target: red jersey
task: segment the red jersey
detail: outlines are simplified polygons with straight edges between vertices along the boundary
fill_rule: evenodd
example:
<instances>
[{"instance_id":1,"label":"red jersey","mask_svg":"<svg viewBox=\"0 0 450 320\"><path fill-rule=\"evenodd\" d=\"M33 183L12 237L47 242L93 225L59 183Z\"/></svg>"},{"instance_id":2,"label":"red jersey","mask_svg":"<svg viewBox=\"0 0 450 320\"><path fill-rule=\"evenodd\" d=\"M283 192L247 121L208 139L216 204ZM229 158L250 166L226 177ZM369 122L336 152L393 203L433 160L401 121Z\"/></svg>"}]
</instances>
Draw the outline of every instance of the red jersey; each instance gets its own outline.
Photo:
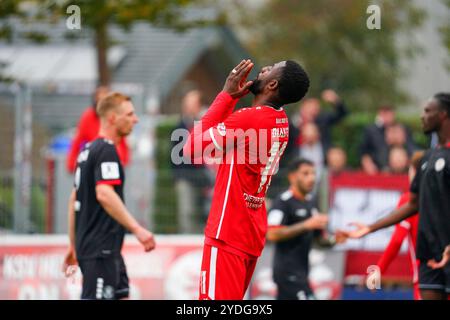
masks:
<instances>
[{"instance_id":1,"label":"red jersey","mask_svg":"<svg viewBox=\"0 0 450 320\"><path fill-rule=\"evenodd\" d=\"M77 131L71 143L71 147L67 156L66 165L68 172L74 172L77 164L77 158L80 151L86 143L93 141L98 137L98 133L100 128L100 120L95 111L94 107L90 107L85 110L81 116L77 129ZM129 160L129 152L125 137L120 141L120 144L116 146L119 157L121 161L124 166L128 164Z\"/></svg>"},{"instance_id":2,"label":"red jersey","mask_svg":"<svg viewBox=\"0 0 450 320\"><path fill-rule=\"evenodd\" d=\"M219 160L219 164L213 198L205 233L208 242L216 246L220 243L252 256L259 256L264 246L267 227L267 216L265 204L265 196L272 177L276 172L280 158L286 148L288 140L288 119L283 109L276 109L269 106L255 106L248 108L244 108L232 113L236 102L228 93L221 92L201 120L194 128L184 149L184 155L196 160L201 156L204 160L211 156Z\"/></svg>"},{"instance_id":3,"label":"red jersey","mask_svg":"<svg viewBox=\"0 0 450 320\"><path fill-rule=\"evenodd\" d=\"M411 263L413 278L413 283L418 283L418 261L416 257L416 248L419 214L414 214L396 225L390 241L385 251L377 264L380 268L381 273L385 272L389 265L397 255L406 236L408 240L408 247ZM410 193L406 192L401 197L397 205L397 209L410 201Z\"/></svg>"}]
</instances>

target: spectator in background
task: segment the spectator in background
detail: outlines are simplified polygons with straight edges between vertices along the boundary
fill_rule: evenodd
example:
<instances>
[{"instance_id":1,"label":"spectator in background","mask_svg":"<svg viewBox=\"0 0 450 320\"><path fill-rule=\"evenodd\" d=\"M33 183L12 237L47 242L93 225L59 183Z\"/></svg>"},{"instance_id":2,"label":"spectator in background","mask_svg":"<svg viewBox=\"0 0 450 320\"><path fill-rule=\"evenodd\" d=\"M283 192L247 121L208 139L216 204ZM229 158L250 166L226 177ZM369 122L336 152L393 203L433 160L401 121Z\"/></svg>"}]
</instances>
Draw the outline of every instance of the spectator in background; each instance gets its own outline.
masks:
<instances>
[{"instance_id":1,"label":"spectator in background","mask_svg":"<svg viewBox=\"0 0 450 320\"><path fill-rule=\"evenodd\" d=\"M338 147L330 147L326 155L326 160L327 166L323 170L321 179L317 187L317 201L320 211L329 211L329 201L330 197L329 193L331 177L336 176L347 170L347 154L342 148Z\"/></svg>"},{"instance_id":2,"label":"spectator in background","mask_svg":"<svg viewBox=\"0 0 450 320\"><path fill-rule=\"evenodd\" d=\"M330 89L322 91L321 97L324 102L331 104L334 110L331 112L321 112L320 109L315 121L319 129L321 137L321 141L324 149L325 154L332 145L331 132L332 127L341 121L348 114L348 110L345 105L343 101L335 91Z\"/></svg>"},{"instance_id":3,"label":"spectator in background","mask_svg":"<svg viewBox=\"0 0 450 320\"><path fill-rule=\"evenodd\" d=\"M303 127L309 123L315 124L318 130L319 134L320 143L322 147L322 163L317 163L313 158L319 176L323 176L321 171L326 160L325 155L332 144L331 137L331 130L333 126L337 124L349 113L343 101L333 89L327 89L322 92L321 97L323 101L332 105L333 111L324 111L321 107L321 101L316 98L310 98L306 99L301 103L297 114L289 118L289 137L288 144L283 156L280 161L279 168L279 173L272 178L272 187L268 192L269 197L275 196L281 186L285 183L283 177L286 173L288 165L292 160L302 156L301 149L304 139L302 135Z\"/></svg>"},{"instance_id":4,"label":"spectator in background","mask_svg":"<svg viewBox=\"0 0 450 320\"><path fill-rule=\"evenodd\" d=\"M393 124L387 127L386 126L385 135L385 140L386 144L390 147L396 147L394 146L401 147L406 147L407 139L405 127L398 123L393 123Z\"/></svg>"},{"instance_id":5,"label":"spectator in background","mask_svg":"<svg viewBox=\"0 0 450 320\"><path fill-rule=\"evenodd\" d=\"M339 147L331 147L328 151L326 156L327 166L328 172L331 174L338 174L346 170L347 168L347 155L343 149Z\"/></svg>"},{"instance_id":6,"label":"spectator in background","mask_svg":"<svg viewBox=\"0 0 450 320\"><path fill-rule=\"evenodd\" d=\"M407 152L404 148L397 146L394 147L389 150L388 165L387 171L394 174L406 174L408 171L409 161L409 157Z\"/></svg>"},{"instance_id":7,"label":"spectator in background","mask_svg":"<svg viewBox=\"0 0 450 320\"><path fill-rule=\"evenodd\" d=\"M80 118L76 133L72 140L69 152L68 153L66 161L66 168L69 173L73 173L76 167L78 154L85 144L94 140L98 137L98 133L100 128L100 120L96 111L96 107L99 101L109 93L109 88L105 86L100 86L95 89L92 106L88 107L83 113ZM125 166L130 162L130 153L124 136L117 146L117 151L122 164Z\"/></svg>"},{"instance_id":8,"label":"spectator in background","mask_svg":"<svg viewBox=\"0 0 450 320\"><path fill-rule=\"evenodd\" d=\"M316 186L320 181L324 166L325 158L323 146L320 137L319 129L315 124L310 122L311 123L307 123L302 127L301 134L303 142L300 148L299 157L311 161L314 165L317 177L316 182Z\"/></svg>"},{"instance_id":9,"label":"spectator in background","mask_svg":"<svg viewBox=\"0 0 450 320\"><path fill-rule=\"evenodd\" d=\"M310 98L305 100L300 106L298 120L293 121L298 123L296 125L290 125L290 139L287 153L291 149L297 150L303 144L302 129L303 126L309 123L313 123L317 125L320 134L320 138L324 155L332 145L331 136L331 128L338 123L348 114L348 110L342 100L334 90L328 89L322 92L321 97L323 101L332 105L334 110L330 112L324 112L321 108L320 100L316 98ZM298 152L294 152L293 157L298 157Z\"/></svg>"},{"instance_id":10,"label":"spectator in background","mask_svg":"<svg viewBox=\"0 0 450 320\"><path fill-rule=\"evenodd\" d=\"M200 233L208 215L210 196L212 185L212 179L208 168L203 164L200 165L183 163L178 165L172 164L173 172L178 202L178 222L179 232L184 233ZM181 119L176 128L191 131L194 126L194 121L200 120L203 112L201 91L196 90L190 90L183 98ZM181 141L173 141L173 146L177 145Z\"/></svg>"},{"instance_id":11,"label":"spectator in background","mask_svg":"<svg viewBox=\"0 0 450 320\"><path fill-rule=\"evenodd\" d=\"M388 165L388 160L389 146L398 145L402 145L411 153L416 149L410 133L408 129L402 125L395 123L395 113L392 107L388 106L381 106L378 110L375 123L364 129L363 140L360 146L361 164L363 171L372 175L377 173ZM392 126L394 126L388 133L386 129Z\"/></svg>"},{"instance_id":12,"label":"spectator in background","mask_svg":"<svg viewBox=\"0 0 450 320\"><path fill-rule=\"evenodd\" d=\"M416 145L412 142L412 138L408 142L408 133L406 127L399 123L394 123L394 124L386 128L385 139L388 148L396 147L400 147L405 148L409 158L417 149Z\"/></svg>"}]
</instances>

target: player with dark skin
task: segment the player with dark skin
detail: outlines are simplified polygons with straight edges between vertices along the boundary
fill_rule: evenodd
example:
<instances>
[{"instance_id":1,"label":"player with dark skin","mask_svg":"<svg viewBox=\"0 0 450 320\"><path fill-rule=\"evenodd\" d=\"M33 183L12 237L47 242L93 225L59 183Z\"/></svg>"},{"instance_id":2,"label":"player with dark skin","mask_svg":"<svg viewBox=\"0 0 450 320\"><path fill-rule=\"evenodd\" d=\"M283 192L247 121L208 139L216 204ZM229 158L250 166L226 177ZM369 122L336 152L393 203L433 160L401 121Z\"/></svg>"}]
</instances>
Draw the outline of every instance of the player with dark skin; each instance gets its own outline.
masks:
<instances>
[{"instance_id":1,"label":"player with dark skin","mask_svg":"<svg viewBox=\"0 0 450 320\"><path fill-rule=\"evenodd\" d=\"M218 171L213 199L205 231L205 243L202 264L199 291L199 299L223 300L232 299L242 299L248 286L258 259L264 246L267 223L267 215L264 203L264 196L270 184L274 166L282 155L288 139L288 120L282 106L301 100L309 88L309 79L306 73L298 63L290 60L284 61L262 68L255 79L248 82L247 78L254 65L251 60L244 60L231 70L223 88L200 121L196 124L183 148L183 156L191 160L202 158L205 151L214 153L213 157L222 159ZM260 143L259 138L236 143L243 135L237 137L233 134L243 128L264 133L265 140ZM239 158L239 153L234 163L234 151L240 152L251 144L265 151L257 154L254 164L249 157ZM251 92L255 95L252 105L233 112L238 99ZM232 276L228 270L233 270Z\"/></svg>"},{"instance_id":2,"label":"player with dark skin","mask_svg":"<svg viewBox=\"0 0 450 320\"><path fill-rule=\"evenodd\" d=\"M240 98L251 92L256 96L252 105L269 105L278 108L284 104L278 100L278 93L280 73L286 64L286 61L282 61L270 66L266 66L262 68L258 75L254 80L245 82L254 65L254 63L249 60L244 60L236 66L230 74L225 83L223 90L228 93L234 98Z\"/></svg>"},{"instance_id":3,"label":"player with dark skin","mask_svg":"<svg viewBox=\"0 0 450 320\"><path fill-rule=\"evenodd\" d=\"M297 101L305 95L309 84L309 79L307 84L303 83L306 89L305 93L294 89L286 78L299 77L295 74L286 74L284 69L289 66L290 61L280 61L270 66L266 66L262 68L255 79L247 81L247 78L255 64L249 59L241 61L237 66L233 68L226 80L222 91L227 93L234 99L239 99L245 96L250 92L254 94L253 106L262 105L270 106L276 109L280 109L283 105ZM202 138L190 136L187 141L183 150L184 156L192 159L203 156L202 150L194 148L194 141ZM281 99L283 96L283 102Z\"/></svg>"},{"instance_id":4,"label":"player with dark skin","mask_svg":"<svg viewBox=\"0 0 450 320\"><path fill-rule=\"evenodd\" d=\"M436 95L425 104L421 117L422 127L425 134L437 133L440 147L448 146L450 142L450 115L440 102ZM411 196L410 201L401 207L391 212L391 214L381 219L370 225L366 225L361 223L355 222L350 224L358 229L346 232L347 236L351 238L360 238L368 234L395 224L405 219L419 211L419 194L411 192ZM450 259L450 245L447 245L442 254L442 261L437 261L430 259L427 264L432 269L444 268ZM448 299L444 291L421 289L421 295L424 300L435 300Z\"/></svg>"}]
</instances>

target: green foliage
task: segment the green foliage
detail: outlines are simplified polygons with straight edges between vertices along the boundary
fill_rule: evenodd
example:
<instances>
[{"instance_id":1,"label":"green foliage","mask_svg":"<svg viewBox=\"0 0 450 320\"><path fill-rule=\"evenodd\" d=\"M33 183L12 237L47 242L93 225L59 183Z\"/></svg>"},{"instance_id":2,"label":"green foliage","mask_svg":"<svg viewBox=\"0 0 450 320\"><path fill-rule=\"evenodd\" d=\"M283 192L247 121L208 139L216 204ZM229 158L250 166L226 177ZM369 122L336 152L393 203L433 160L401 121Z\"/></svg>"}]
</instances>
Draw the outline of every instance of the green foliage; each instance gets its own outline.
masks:
<instances>
[{"instance_id":1,"label":"green foliage","mask_svg":"<svg viewBox=\"0 0 450 320\"><path fill-rule=\"evenodd\" d=\"M13 187L12 183L9 183L8 179L1 179L0 182L0 228L11 229L13 223L12 219L13 203L14 196Z\"/></svg>"},{"instance_id":2,"label":"green foliage","mask_svg":"<svg viewBox=\"0 0 450 320\"><path fill-rule=\"evenodd\" d=\"M80 7L81 27L93 30L97 55L99 81L103 84L109 84L111 79L109 67L107 65L107 49L111 42L106 25L114 23L122 27L126 30L136 21L145 21L160 26L168 26L182 30L187 28L209 24L212 22L200 19L190 20L185 19L182 10L189 5L201 2L197 0L121 0L7 0L0 0L0 18L19 17L28 22L38 21L45 22L58 22L62 18L69 17L67 10L70 5L76 5ZM4 19L0 21L0 37L10 39L8 20ZM42 44L47 39L41 34L31 31L28 38ZM69 40L73 40L75 36L66 34Z\"/></svg>"},{"instance_id":3,"label":"green foliage","mask_svg":"<svg viewBox=\"0 0 450 320\"><path fill-rule=\"evenodd\" d=\"M34 42L35 43L42 44L48 42L49 38L47 34L41 32L29 31L31 32L26 32L22 34L23 37L28 39Z\"/></svg>"},{"instance_id":4,"label":"green foliage","mask_svg":"<svg viewBox=\"0 0 450 320\"><path fill-rule=\"evenodd\" d=\"M175 187L171 167L171 149L172 147L170 137L176 125L176 119L169 119L159 124L156 130L157 145L156 154L157 182L156 180L155 211L155 233L176 233L178 228L176 223L177 219L177 198L175 195Z\"/></svg>"},{"instance_id":5,"label":"green foliage","mask_svg":"<svg viewBox=\"0 0 450 320\"><path fill-rule=\"evenodd\" d=\"M14 15L19 15L21 11L20 12L19 6L22 1L18 0L3 0L1 1L0 2L0 19L8 17Z\"/></svg>"},{"instance_id":6,"label":"green foliage","mask_svg":"<svg viewBox=\"0 0 450 320\"><path fill-rule=\"evenodd\" d=\"M286 59L294 59L300 61L305 67L311 78L310 95L317 96L324 88L332 88L336 90L353 105L362 106L363 111L375 110L380 104L396 104L408 102L408 95L399 88L397 80L404 74L399 64L401 60L416 55L420 50L413 43L406 43L401 47L397 40L400 32L405 34L405 41L423 21L425 13L414 6L412 2L407 0L389 1L378 1L381 8L381 30L369 30L366 25L366 21L369 16L365 11L372 1L350 0L331 1L327 0L303 1L269 0L266 5L254 10L242 10L242 25L249 34L247 46L263 65ZM239 1L244 7L246 1Z\"/></svg>"},{"instance_id":7,"label":"green foliage","mask_svg":"<svg viewBox=\"0 0 450 320\"><path fill-rule=\"evenodd\" d=\"M446 22L440 29L441 35L444 46L447 48L449 53L450 53L450 21L448 18ZM450 10L450 0L443 0L448 9L449 12ZM447 59L447 67L450 72L450 59Z\"/></svg>"},{"instance_id":8,"label":"green foliage","mask_svg":"<svg viewBox=\"0 0 450 320\"><path fill-rule=\"evenodd\" d=\"M32 187L31 199L30 226L30 233L45 233L45 226L46 220L45 216L46 204L46 196L45 189L41 186L35 183L34 183Z\"/></svg>"},{"instance_id":9,"label":"green foliage","mask_svg":"<svg viewBox=\"0 0 450 320\"><path fill-rule=\"evenodd\" d=\"M8 25L3 25L1 26L0 27L0 39L4 39L8 42L11 42L12 38L12 28Z\"/></svg>"},{"instance_id":10,"label":"green foliage","mask_svg":"<svg viewBox=\"0 0 450 320\"><path fill-rule=\"evenodd\" d=\"M137 20L145 21L157 24L176 24L180 19L180 8L185 7L194 1L192 0L155 0L151 1L143 0L130 0L126 1L118 0L98 0L94 1L88 0L65 0L57 2L49 0L41 2L41 8L45 11L61 15L65 15L66 8L70 5L77 5L80 7L82 16L82 23L93 29L104 23L116 23L124 27L128 27Z\"/></svg>"},{"instance_id":11,"label":"green foliage","mask_svg":"<svg viewBox=\"0 0 450 320\"><path fill-rule=\"evenodd\" d=\"M80 33L72 31L68 31L64 33L64 39L65 39L70 42L74 42L80 38L81 37Z\"/></svg>"},{"instance_id":12,"label":"green foliage","mask_svg":"<svg viewBox=\"0 0 450 320\"><path fill-rule=\"evenodd\" d=\"M45 220L46 198L45 190L37 181L33 181L31 193L30 210L30 233L45 233ZM0 229L13 229L14 191L13 181L9 179L2 179L0 185Z\"/></svg>"},{"instance_id":13,"label":"green foliage","mask_svg":"<svg viewBox=\"0 0 450 320\"><path fill-rule=\"evenodd\" d=\"M0 3L0 19L11 17L19 17L24 19L24 21L33 21L56 22L61 18L68 17L67 8L71 5L76 5L80 7L82 26L90 28L94 30L106 24L114 23L128 29L134 21L145 21L156 25L176 27L181 29L185 28L209 23L210 21L199 19L188 21L184 18L182 10L189 5L202 2L198 0L129 0L125 1L121 0L62 0L58 1L52 0L2 0Z\"/></svg>"}]
</instances>

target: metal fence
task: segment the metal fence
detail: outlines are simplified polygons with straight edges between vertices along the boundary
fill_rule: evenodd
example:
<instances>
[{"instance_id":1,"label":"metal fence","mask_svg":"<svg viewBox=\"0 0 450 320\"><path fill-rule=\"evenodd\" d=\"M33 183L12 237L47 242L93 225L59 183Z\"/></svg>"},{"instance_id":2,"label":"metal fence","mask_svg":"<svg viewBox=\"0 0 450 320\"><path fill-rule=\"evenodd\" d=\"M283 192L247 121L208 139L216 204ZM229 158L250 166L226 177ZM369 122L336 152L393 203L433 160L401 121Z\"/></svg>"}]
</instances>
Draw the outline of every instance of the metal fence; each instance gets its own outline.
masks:
<instances>
[{"instance_id":1,"label":"metal fence","mask_svg":"<svg viewBox=\"0 0 450 320\"><path fill-rule=\"evenodd\" d=\"M0 233L65 233L67 229L67 201L72 185L73 177L65 169L66 155L71 136L82 112L92 101L93 86L76 84L71 85L65 84L58 87L0 83ZM136 110L140 117L140 121L129 140L132 156L132 164L126 168L127 181L125 191L125 197L130 210L142 224L153 228L152 211L155 174L153 155L155 141L152 140L155 121L144 111L144 98L141 86L130 84L115 84L132 97Z\"/></svg>"},{"instance_id":2,"label":"metal fence","mask_svg":"<svg viewBox=\"0 0 450 320\"><path fill-rule=\"evenodd\" d=\"M90 90L79 90L73 85L71 91L63 90L50 90L45 87L31 87L5 84L0 87L0 132L2 140L0 147L0 232L33 233L67 233L67 202L73 183L73 177L65 169L68 142L81 113L91 102ZM174 169L171 163L171 135L179 117L152 116L145 113L142 93L136 89L132 94L140 120L128 141L131 149L132 161L126 169L125 198L128 209L141 223L157 233L202 233L208 214L213 192L215 172L208 169L196 170L186 173ZM273 179L268 194L269 201L287 188L286 172L281 169Z\"/></svg>"},{"instance_id":3,"label":"metal fence","mask_svg":"<svg viewBox=\"0 0 450 320\"><path fill-rule=\"evenodd\" d=\"M18 232L41 232L42 198L42 176L39 168L39 159L35 155L41 141L35 138L39 129L33 123L31 96L31 90L29 86L17 84L0 84L0 109L1 117L0 122L2 142L0 146L1 159L0 164L0 205L1 209L0 228L7 230L14 230Z\"/></svg>"}]
</instances>

